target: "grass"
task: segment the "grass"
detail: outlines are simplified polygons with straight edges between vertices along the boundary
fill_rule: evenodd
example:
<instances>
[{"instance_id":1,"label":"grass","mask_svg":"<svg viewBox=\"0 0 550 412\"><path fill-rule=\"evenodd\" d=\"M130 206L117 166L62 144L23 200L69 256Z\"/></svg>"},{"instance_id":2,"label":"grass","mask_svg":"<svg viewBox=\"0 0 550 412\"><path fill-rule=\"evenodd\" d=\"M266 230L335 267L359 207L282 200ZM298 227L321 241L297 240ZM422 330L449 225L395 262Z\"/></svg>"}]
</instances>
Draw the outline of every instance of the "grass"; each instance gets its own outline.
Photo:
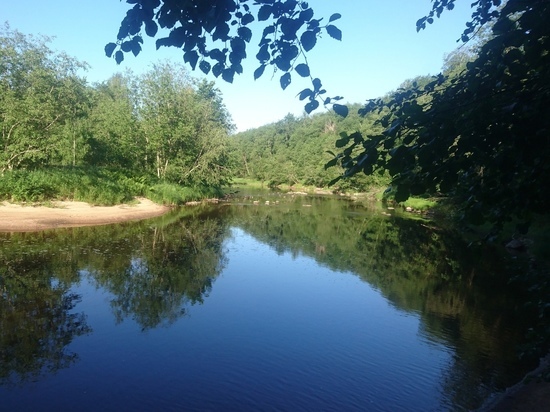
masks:
<instances>
[{"instance_id":1,"label":"grass","mask_svg":"<svg viewBox=\"0 0 550 412\"><path fill-rule=\"evenodd\" d=\"M215 188L201 187L189 188L173 183L162 182L153 176L133 174L129 171L90 167L51 167L46 169L9 171L0 176L0 201L7 201L19 203L38 203L42 204L56 200L65 200L80 201L95 205L107 206L131 202L135 197L144 196L157 203L168 205L179 205L191 200L198 200L219 195L220 191Z\"/></svg>"},{"instance_id":2,"label":"grass","mask_svg":"<svg viewBox=\"0 0 550 412\"><path fill-rule=\"evenodd\" d=\"M428 210L436 206L438 202L432 198L422 198L410 197L410 198L399 204L406 208L409 207L415 210L421 211L423 212Z\"/></svg>"}]
</instances>

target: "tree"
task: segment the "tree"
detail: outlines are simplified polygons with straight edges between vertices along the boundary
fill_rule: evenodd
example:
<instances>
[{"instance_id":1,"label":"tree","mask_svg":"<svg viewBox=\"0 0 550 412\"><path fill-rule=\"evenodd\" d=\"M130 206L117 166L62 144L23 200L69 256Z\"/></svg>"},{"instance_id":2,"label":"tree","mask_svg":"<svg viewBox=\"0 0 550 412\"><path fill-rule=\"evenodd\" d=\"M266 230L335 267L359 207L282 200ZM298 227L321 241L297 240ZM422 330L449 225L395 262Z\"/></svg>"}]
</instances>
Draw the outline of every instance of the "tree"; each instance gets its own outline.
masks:
<instances>
[{"instance_id":1,"label":"tree","mask_svg":"<svg viewBox=\"0 0 550 412\"><path fill-rule=\"evenodd\" d=\"M308 114L319 106L318 100L327 92L322 88L321 80L312 76L307 61L306 53L312 49L323 32L337 40L342 40L342 32L332 23L341 17L339 13L332 14L325 25L321 25L323 18L314 18L314 12L304 0L186 0L178 1L156 0L126 0L133 5L122 21L116 41L105 45L105 54L120 63L124 60L124 53L132 53L135 57L140 53L143 42L142 29L148 37L156 37L160 29L170 30L168 35L155 40L157 49L164 46L182 48L184 61L194 69L198 67L205 75L211 72L217 77L221 76L225 81L232 82L235 75L244 72L241 63L247 56L247 48L253 35L250 25L256 20L264 24L256 58L260 64L254 73L254 79L259 78L270 65L274 72L281 71L280 84L284 90L292 81L292 73L311 79L312 88L304 89L300 94L300 100L308 99L305 109ZM329 104L342 99L323 97L323 103ZM346 111L343 106L334 103L334 109L341 112Z\"/></svg>"},{"instance_id":2,"label":"tree","mask_svg":"<svg viewBox=\"0 0 550 412\"><path fill-rule=\"evenodd\" d=\"M531 212L546 212L550 205L544 190L540 190L548 180L548 120L550 39L548 21L550 5L547 1L531 0L478 0L472 3L473 13L461 37L462 42L472 41L487 23L492 25L491 38L480 48L474 61L468 63L466 71L439 75L426 85L413 83L410 88L398 90L389 101L382 99L371 101L361 111L362 115L375 110L386 114L378 123L386 130L377 134L343 133L337 143L343 149L328 165L340 163L346 170L342 177L349 177L361 172L369 174L378 169L389 171L396 200L403 200L412 194L441 193L464 199L464 217L473 222L492 221L498 226L515 215L526 222ZM253 35L248 25L256 19L265 23L257 55L260 65L254 74L257 79L269 64L283 72L280 82L283 89L290 83L292 73L311 78L313 87L302 91L298 97L309 102L304 106L308 114L321 104L332 104L335 112L345 117L349 108L335 103L339 98L325 98L321 80L311 76L305 53L313 48L322 31L339 40L342 34L332 23L341 16L333 13L324 27L306 2L294 0L257 0L253 2L232 0L190 1L128 0L134 5L123 20L115 43L106 45L105 52L120 62L126 52L139 53L143 40L140 34L143 26L147 35L155 37L159 27L171 30L168 36L157 39L157 46L182 47L185 62L229 81L242 70L241 62L246 56L246 46ZM424 29L443 13L454 8L455 0L434 0L428 14L416 22L417 30ZM210 44L223 44L228 47L216 48ZM297 62L301 56L305 63Z\"/></svg>"},{"instance_id":3,"label":"tree","mask_svg":"<svg viewBox=\"0 0 550 412\"><path fill-rule=\"evenodd\" d=\"M225 109L212 85L200 84L198 91L183 67L166 63L155 66L139 79L137 110L144 137L149 167L153 168L157 177L182 184L220 186L230 177L225 171L226 157L226 139L230 123Z\"/></svg>"},{"instance_id":4,"label":"tree","mask_svg":"<svg viewBox=\"0 0 550 412\"><path fill-rule=\"evenodd\" d=\"M79 107L84 99L85 81L77 75L78 69L85 69L86 65L62 53L54 53L48 46L49 39L45 37L36 38L13 31L6 24L0 32L0 144L2 148L0 155L0 171L10 170L19 167L41 165L61 148L64 126L82 113Z\"/></svg>"},{"instance_id":5,"label":"tree","mask_svg":"<svg viewBox=\"0 0 550 412\"><path fill-rule=\"evenodd\" d=\"M107 166L120 167L137 170L145 168L145 143L139 129L139 123L135 108L135 98L132 84L134 80L130 72L125 75L117 74L106 81L96 86L92 96L94 101L90 116L91 120L90 131L92 136L89 140L90 150L86 158L89 163L99 166Z\"/></svg>"}]
</instances>

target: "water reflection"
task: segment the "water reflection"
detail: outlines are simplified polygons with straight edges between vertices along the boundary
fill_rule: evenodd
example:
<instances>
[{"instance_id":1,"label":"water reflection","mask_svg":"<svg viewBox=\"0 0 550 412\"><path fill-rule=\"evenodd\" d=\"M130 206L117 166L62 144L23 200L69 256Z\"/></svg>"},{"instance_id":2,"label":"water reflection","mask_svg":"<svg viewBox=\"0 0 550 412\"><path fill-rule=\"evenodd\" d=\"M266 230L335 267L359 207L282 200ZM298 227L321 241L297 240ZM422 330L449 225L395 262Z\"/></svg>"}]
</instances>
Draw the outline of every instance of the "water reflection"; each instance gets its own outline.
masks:
<instances>
[{"instance_id":1,"label":"water reflection","mask_svg":"<svg viewBox=\"0 0 550 412\"><path fill-rule=\"evenodd\" d=\"M36 379L69 366L78 359L78 355L68 349L68 345L77 337L92 332L86 322L86 314L72 312L81 297L70 291L71 282L77 279L76 272L64 266L63 270L56 270L67 261L63 255L52 255L42 249L21 247L19 239L13 239L14 243L13 247L4 247L11 241L8 235L0 253L0 384L17 384Z\"/></svg>"},{"instance_id":2,"label":"water reflection","mask_svg":"<svg viewBox=\"0 0 550 412\"><path fill-rule=\"evenodd\" d=\"M131 319L143 331L150 331L161 326L181 327L181 319L196 305L205 302L210 293L218 287L215 283L228 264L226 246L233 229L238 228L281 255L289 254L295 259L305 257L334 272L350 272L377 289L398 312L419 320L417 337L424 344L447 347L452 361L442 366L441 389L445 394L444 409L475 408L491 391L504 389L528 366L518 363L515 350L528 326L513 294L498 277L505 269L502 258L489 248L467 248L460 237L426 222L390 217L344 200L277 195L279 197L248 198L231 205L186 209L149 221L101 227L77 228L36 233L0 234L1 343L0 376L2 383L43 376L69 366L79 358L70 349L75 338L91 333L85 314L78 311L79 296L70 289L85 277L89 283L108 294L111 311L117 324ZM247 309L257 322L255 329L274 337L271 315L261 318L257 301ZM421 366L408 360L414 369L407 372L398 367L392 379L410 374L422 377ZM239 244L250 259L254 259L255 244ZM398 342L393 357L412 357ZM301 292L304 300L315 288L315 284L305 284ZM259 259L255 268L275 266L278 262ZM402 382L403 391L415 389L406 382ZM229 336L233 339L242 332L235 330ZM251 289L232 293L259 293ZM336 321L353 324L354 319ZM297 306L295 317L303 316ZM276 292L285 295L283 288Z\"/></svg>"}]
</instances>

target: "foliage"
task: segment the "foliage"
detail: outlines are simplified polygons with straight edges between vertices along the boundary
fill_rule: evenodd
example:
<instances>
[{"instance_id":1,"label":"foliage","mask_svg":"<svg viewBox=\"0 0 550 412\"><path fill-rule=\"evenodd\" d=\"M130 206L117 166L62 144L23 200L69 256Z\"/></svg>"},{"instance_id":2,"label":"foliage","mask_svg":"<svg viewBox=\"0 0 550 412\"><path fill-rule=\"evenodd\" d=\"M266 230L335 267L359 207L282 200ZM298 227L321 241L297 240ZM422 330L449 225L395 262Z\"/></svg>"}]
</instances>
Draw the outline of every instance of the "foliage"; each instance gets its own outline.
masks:
<instances>
[{"instance_id":1,"label":"foliage","mask_svg":"<svg viewBox=\"0 0 550 412\"><path fill-rule=\"evenodd\" d=\"M31 36L27 37L16 31L12 31L7 24L0 31L0 144L3 150L0 154L0 172L17 168L34 166L54 157L59 157L62 151L67 151L66 129L75 127L74 121L81 118L88 103L84 80L77 76L77 71L86 67L86 65L62 53L55 53L48 48L49 39L44 37L36 38Z\"/></svg>"},{"instance_id":2,"label":"foliage","mask_svg":"<svg viewBox=\"0 0 550 412\"><path fill-rule=\"evenodd\" d=\"M231 83L235 75L243 72L242 62L247 56L247 51L253 35L251 24L256 20L262 24L263 29L256 58L261 65L254 71L254 79L259 78L270 65L274 73L281 71L280 84L283 90L292 82L292 73L311 79L312 88L304 89L300 94L300 100L308 99L305 109L308 114L320 106L317 98L321 98L326 92L322 87L321 80L312 76L307 61L306 53L315 47L318 38L325 33L333 39L342 40L342 32L332 23L342 17L337 13L332 14L326 24L322 26L322 18L314 18L314 12L304 0L200 0L178 1L156 0L126 0L133 5L122 21L117 36L117 41L105 45L105 52L108 57L114 57L118 64L124 60L124 53L132 53L135 57L141 52L143 41L142 29L149 37L157 37L156 47L174 47L182 49L184 61L194 69L198 68L206 74L211 73ZM322 98L326 105L342 99L337 96L333 98ZM334 109L341 113L348 110L336 102ZM162 38L158 28L169 30L168 34Z\"/></svg>"},{"instance_id":3,"label":"foliage","mask_svg":"<svg viewBox=\"0 0 550 412\"><path fill-rule=\"evenodd\" d=\"M303 184L308 186L327 187L330 181L336 178L341 171L334 169L327 170L324 166L334 148L334 142L340 131L351 129L366 132L375 128L373 116L363 118L357 115L358 106L350 106L356 109L346 119L329 112L308 117L297 118L290 115L275 123L237 134L231 137L231 147L232 165L236 176L251 178L266 182L268 186L291 185ZM387 177L382 175L361 176L342 182L335 190L365 191L374 186L380 187L388 183Z\"/></svg>"},{"instance_id":4,"label":"foliage","mask_svg":"<svg viewBox=\"0 0 550 412\"><path fill-rule=\"evenodd\" d=\"M157 64L139 78L130 72L115 75L103 83L91 86L76 74L78 70L85 69L86 65L50 49L48 38L26 36L6 26L0 32L0 143L3 149L0 155L0 191L3 199L32 202L63 198L87 201L96 204L111 204L127 201L133 196L146 194L149 188L158 184L187 186L187 192L176 201L197 197L202 193L213 193L228 182L231 176L227 167L227 136L233 126L219 91L213 83L191 78L180 65ZM155 193L155 198L171 204L174 200ZM57 169L66 165L74 168Z\"/></svg>"},{"instance_id":5,"label":"foliage","mask_svg":"<svg viewBox=\"0 0 550 412\"><path fill-rule=\"evenodd\" d=\"M462 39L467 40L485 23L493 22L491 37L478 49L476 58L466 64L466 70L437 75L427 84L415 84L397 91L388 100L380 99L371 101L361 110L362 114L381 111L386 113L377 123L385 128L382 133L354 135L354 140L347 136L346 149L334 158L347 169L343 176L351 176L361 172L369 174L378 169L389 171L396 200L404 200L411 195L427 193L443 193L461 200L464 207L463 217L471 223L492 222L498 227L514 216L527 223L532 213L547 213L550 205L543 188L550 177L547 161L550 155L548 138L550 89L549 58L550 39L547 22L550 15L550 5L546 2L527 2L509 1L499 9L493 8L501 2L478 1L472 22L468 23ZM433 13L417 22L418 30L433 22L433 14L439 16L445 7L452 8L454 1L435 1ZM524 231L528 225L522 224L517 230Z\"/></svg>"}]
</instances>

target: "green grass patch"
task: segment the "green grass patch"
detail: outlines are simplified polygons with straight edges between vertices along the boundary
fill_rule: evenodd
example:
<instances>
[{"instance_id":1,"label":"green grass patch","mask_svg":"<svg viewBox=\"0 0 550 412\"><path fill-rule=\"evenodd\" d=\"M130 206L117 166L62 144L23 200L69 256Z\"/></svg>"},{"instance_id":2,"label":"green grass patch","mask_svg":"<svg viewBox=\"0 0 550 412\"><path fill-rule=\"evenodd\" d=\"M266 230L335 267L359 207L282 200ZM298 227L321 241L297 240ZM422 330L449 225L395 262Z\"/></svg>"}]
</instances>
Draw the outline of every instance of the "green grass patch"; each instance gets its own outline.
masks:
<instances>
[{"instance_id":1,"label":"green grass patch","mask_svg":"<svg viewBox=\"0 0 550 412\"><path fill-rule=\"evenodd\" d=\"M400 203L404 208L409 207L415 210L426 211L436 206L438 202L432 198L420 198L410 197L407 201Z\"/></svg>"},{"instance_id":2,"label":"green grass patch","mask_svg":"<svg viewBox=\"0 0 550 412\"><path fill-rule=\"evenodd\" d=\"M266 182L262 182L257 180L245 178L234 178L232 181L231 187L234 188L243 188L260 189L264 189L268 187Z\"/></svg>"},{"instance_id":3,"label":"green grass patch","mask_svg":"<svg viewBox=\"0 0 550 412\"><path fill-rule=\"evenodd\" d=\"M43 203L58 200L80 201L96 205L102 205L106 206L132 202L135 197L145 196L160 204L173 205L181 204L191 200L198 200L219 195L221 191L216 188L207 187L187 188L174 183L161 183L155 176L147 175L138 175L126 170L117 170L104 168L84 167L51 167L46 169L34 170L21 170L5 172L0 178L0 201L7 201L19 203Z\"/></svg>"}]
</instances>

